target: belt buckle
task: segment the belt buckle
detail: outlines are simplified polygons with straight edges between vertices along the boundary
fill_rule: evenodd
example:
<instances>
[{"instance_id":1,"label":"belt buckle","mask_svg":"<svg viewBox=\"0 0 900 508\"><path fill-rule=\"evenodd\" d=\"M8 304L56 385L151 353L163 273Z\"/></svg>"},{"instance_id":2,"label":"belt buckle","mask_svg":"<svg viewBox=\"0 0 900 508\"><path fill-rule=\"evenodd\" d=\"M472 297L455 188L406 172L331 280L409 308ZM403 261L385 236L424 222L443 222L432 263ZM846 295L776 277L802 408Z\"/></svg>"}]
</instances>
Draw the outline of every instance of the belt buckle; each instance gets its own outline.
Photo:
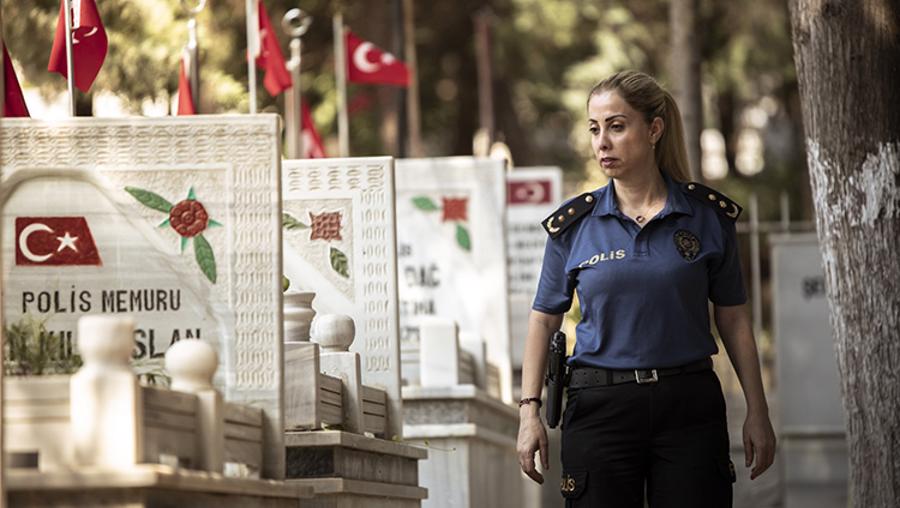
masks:
<instances>
[{"instance_id":1,"label":"belt buckle","mask_svg":"<svg viewBox=\"0 0 900 508\"><path fill-rule=\"evenodd\" d=\"M635 379L638 384L645 384L654 383L658 382L658 374L656 369L652 369L648 371L647 369L634 369ZM651 377L642 377L641 375L642 371L644 373L649 372Z\"/></svg>"}]
</instances>

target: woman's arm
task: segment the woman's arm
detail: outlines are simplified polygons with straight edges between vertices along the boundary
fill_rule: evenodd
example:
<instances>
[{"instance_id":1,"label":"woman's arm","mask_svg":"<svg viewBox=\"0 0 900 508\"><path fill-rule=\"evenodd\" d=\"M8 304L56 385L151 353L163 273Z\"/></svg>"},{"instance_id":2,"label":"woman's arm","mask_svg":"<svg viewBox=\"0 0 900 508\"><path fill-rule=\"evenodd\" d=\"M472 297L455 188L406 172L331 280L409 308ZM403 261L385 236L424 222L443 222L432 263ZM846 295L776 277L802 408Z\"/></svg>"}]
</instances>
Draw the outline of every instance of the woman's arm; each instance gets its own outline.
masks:
<instances>
[{"instance_id":1,"label":"woman's arm","mask_svg":"<svg viewBox=\"0 0 900 508\"><path fill-rule=\"evenodd\" d=\"M522 371L521 398L541 397L550 336L559 329L563 319L563 314L547 314L533 309L529 316L528 330L525 344ZM543 477L535 468L534 454L539 451L543 470L549 470L549 462L547 433L539 413L539 407L535 402L520 406L520 423L517 447L521 469L536 483L543 483Z\"/></svg>"},{"instance_id":2,"label":"woman's arm","mask_svg":"<svg viewBox=\"0 0 900 508\"><path fill-rule=\"evenodd\" d=\"M751 472L751 479L755 479L771 466L774 460L775 450L775 436L768 415L768 408L763 388L756 344L753 336L748 312L745 305L723 306L715 305L715 321L727 353L736 372L744 393L747 407L747 416L743 430L743 439L745 451L745 466L750 467L755 457L756 463Z\"/></svg>"}]
</instances>

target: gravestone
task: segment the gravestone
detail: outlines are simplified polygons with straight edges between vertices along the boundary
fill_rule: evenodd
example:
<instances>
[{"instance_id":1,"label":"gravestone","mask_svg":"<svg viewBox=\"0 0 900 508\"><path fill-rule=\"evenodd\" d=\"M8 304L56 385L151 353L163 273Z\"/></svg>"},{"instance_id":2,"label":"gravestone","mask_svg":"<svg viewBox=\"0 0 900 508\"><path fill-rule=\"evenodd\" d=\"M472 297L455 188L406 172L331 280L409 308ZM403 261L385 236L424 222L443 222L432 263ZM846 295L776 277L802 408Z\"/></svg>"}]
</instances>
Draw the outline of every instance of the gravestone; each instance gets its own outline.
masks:
<instances>
[{"instance_id":1,"label":"gravestone","mask_svg":"<svg viewBox=\"0 0 900 508\"><path fill-rule=\"evenodd\" d=\"M848 462L844 418L840 394L840 383L835 356L820 249L814 234L773 236L770 240L772 246L774 330L776 349L779 410L779 453L784 475L786 508L808 506L813 499L822 508L846 506L847 494ZM823 503L825 497L831 500Z\"/></svg>"},{"instance_id":2,"label":"gravestone","mask_svg":"<svg viewBox=\"0 0 900 508\"><path fill-rule=\"evenodd\" d=\"M350 350L360 353L364 384L386 390L389 398L388 435L400 437L402 432L402 403L400 391L400 366L394 207L394 177L393 160L389 157L292 160L283 161L283 214L284 271L294 289L316 292L312 305L318 314L345 314L353 318L357 328L357 338Z\"/></svg>"},{"instance_id":3,"label":"gravestone","mask_svg":"<svg viewBox=\"0 0 900 508\"><path fill-rule=\"evenodd\" d=\"M418 367L417 360L418 337L417 320L420 316L434 315L455 320L461 331L476 335L486 342L488 359L500 369L501 394L504 400L512 401L511 363L505 223L506 183L503 161L468 157L451 157L430 159L400 159L396 161L396 192L398 267L401 337L404 379L414 383Z\"/></svg>"},{"instance_id":4,"label":"gravestone","mask_svg":"<svg viewBox=\"0 0 900 508\"><path fill-rule=\"evenodd\" d=\"M144 119L69 119L50 123L24 119L2 120L2 165L1 169L3 309L5 323L14 324L27 314L38 319L63 338L60 354L71 353L79 316L99 313L132 315L136 323L134 356L138 369L150 372L161 370L163 354L170 344L188 338L207 340L218 352L221 362L215 381L227 400L250 403L265 410L265 450L263 476L280 479L284 473L282 409L281 243L280 228L280 127L276 115Z\"/></svg>"},{"instance_id":5,"label":"gravestone","mask_svg":"<svg viewBox=\"0 0 900 508\"><path fill-rule=\"evenodd\" d=\"M527 333L528 317L535 294L540 273L547 235L540 223L562 202L562 169L555 167L526 167L513 170L507 174L507 239L509 263L509 278L510 326L512 341L512 364L515 370L520 370L523 361L525 337Z\"/></svg>"}]
</instances>

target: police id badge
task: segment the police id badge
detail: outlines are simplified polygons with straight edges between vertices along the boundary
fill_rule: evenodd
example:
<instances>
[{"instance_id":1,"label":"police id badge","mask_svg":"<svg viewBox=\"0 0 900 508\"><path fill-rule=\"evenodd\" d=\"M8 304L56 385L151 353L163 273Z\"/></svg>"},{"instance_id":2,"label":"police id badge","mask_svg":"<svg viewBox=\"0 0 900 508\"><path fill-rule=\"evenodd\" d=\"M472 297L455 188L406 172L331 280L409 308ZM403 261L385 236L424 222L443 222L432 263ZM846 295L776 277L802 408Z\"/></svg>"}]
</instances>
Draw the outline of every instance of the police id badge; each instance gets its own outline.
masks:
<instances>
[{"instance_id":1,"label":"police id badge","mask_svg":"<svg viewBox=\"0 0 900 508\"><path fill-rule=\"evenodd\" d=\"M689 231L683 229L679 229L674 234L673 238L676 248L681 256L688 261L693 261L699 253L700 249L700 241L694 234Z\"/></svg>"}]
</instances>

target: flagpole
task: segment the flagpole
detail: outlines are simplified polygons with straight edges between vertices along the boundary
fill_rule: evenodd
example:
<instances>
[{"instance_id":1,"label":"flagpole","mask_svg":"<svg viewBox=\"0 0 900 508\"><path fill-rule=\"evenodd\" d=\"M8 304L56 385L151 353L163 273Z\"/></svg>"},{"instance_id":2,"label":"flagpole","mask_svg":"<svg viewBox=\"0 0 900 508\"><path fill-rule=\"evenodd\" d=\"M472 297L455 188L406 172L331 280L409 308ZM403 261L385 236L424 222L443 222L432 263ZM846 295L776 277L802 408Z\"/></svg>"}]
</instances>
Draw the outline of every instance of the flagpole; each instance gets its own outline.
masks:
<instances>
[{"instance_id":1,"label":"flagpole","mask_svg":"<svg viewBox=\"0 0 900 508\"><path fill-rule=\"evenodd\" d=\"M201 0L195 11L191 11L191 16L188 22L188 41L187 50L190 59L189 63L190 65L188 70L191 96L195 111L199 110L200 90L200 82L199 75L200 71L199 58L199 49L197 25L196 17L203 8L205 4L205 0Z\"/></svg>"},{"instance_id":2,"label":"flagpole","mask_svg":"<svg viewBox=\"0 0 900 508\"><path fill-rule=\"evenodd\" d=\"M257 114L257 112L256 56L259 54L259 38L254 35L259 33L258 10L257 0L246 0L246 20L248 47L247 53L248 67L249 97L249 114Z\"/></svg>"},{"instance_id":3,"label":"flagpole","mask_svg":"<svg viewBox=\"0 0 900 508\"><path fill-rule=\"evenodd\" d=\"M424 157L421 134L421 120L419 100L419 88L416 53L413 5L413 0L404 0L403 13L404 17L405 49L404 54L405 60L410 71L410 81L406 99L407 103L408 125L409 136L408 147L409 155L413 157Z\"/></svg>"},{"instance_id":4,"label":"flagpole","mask_svg":"<svg viewBox=\"0 0 900 508\"><path fill-rule=\"evenodd\" d=\"M72 30L72 9L71 0L64 0L65 15L66 47L67 79L67 85L70 104L70 116L76 116L76 108L74 86Z\"/></svg>"},{"instance_id":5,"label":"flagpole","mask_svg":"<svg viewBox=\"0 0 900 508\"><path fill-rule=\"evenodd\" d=\"M290 45L291 51L291 59L286 63L291 73L292 83L291 90L285 97L285 112L287 157L291 159L304 158L304 152L302 132L302 100L301 77L302 45L301 37L306 33L311 23L312 19L308 14L298 8L292 8L282 18L282 26L292 37Z\"/></svg>"},{"instance_id":6,"label":"flagpole","mask_svg":"<svg viewBox=\"0 0 900 508\"><path fill-rule=\"evenodd\" d=\"M348 157L350 152L349 147L349 132L347 110L347 81L346 74L347 70L346 57L344 24L343 23L342 15L339 11L333 19L335 73L337 84L337 103L338 119L339 151L341 157Z\"/></svg>"}]
</instances>

